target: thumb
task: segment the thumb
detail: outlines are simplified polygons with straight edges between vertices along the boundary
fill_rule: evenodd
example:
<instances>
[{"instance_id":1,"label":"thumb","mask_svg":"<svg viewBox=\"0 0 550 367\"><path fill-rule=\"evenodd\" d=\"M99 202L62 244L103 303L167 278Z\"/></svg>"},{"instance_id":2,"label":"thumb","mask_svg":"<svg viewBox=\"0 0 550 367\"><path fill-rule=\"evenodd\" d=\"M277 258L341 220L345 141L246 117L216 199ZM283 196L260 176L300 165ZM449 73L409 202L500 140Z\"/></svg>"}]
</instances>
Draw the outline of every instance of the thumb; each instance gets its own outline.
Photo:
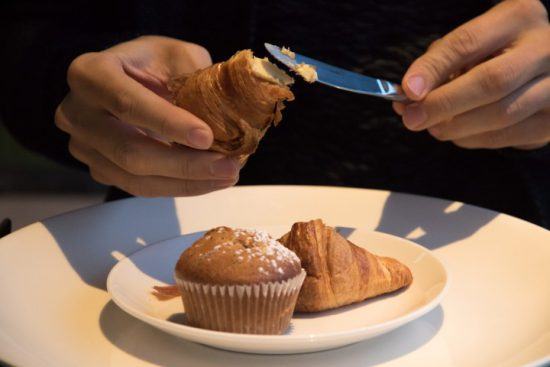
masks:
<instances>
[{"instance_id":1,"label":"thumb","mask_svg":"<svg viewBox=\"0 0 550 367\"><path fill-rule=\"evenodd\" d=\"M450 76L458 72L468 65L476 64L495 52L509 44L517 34L522 25L522 21L511 21L518 12L517 6L511 2L502 2L485 13L460 26L432 44L426 52L413 62L403 78L402 86L408 98L414 101L422 100L430 91L449 80Z\"/></svg>"}]
</instances>

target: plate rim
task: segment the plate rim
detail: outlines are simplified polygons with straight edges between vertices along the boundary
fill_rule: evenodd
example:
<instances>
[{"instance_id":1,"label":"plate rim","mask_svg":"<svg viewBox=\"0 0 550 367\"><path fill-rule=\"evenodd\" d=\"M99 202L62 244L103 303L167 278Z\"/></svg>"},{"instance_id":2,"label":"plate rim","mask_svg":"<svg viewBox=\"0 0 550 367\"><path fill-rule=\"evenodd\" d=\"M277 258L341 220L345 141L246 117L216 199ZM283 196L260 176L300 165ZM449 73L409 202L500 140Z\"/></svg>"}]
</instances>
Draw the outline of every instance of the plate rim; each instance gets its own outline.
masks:
<instances>
[{"instance_id":1,"label":"plate rim","mask_svg":"<svg viewBox=\"0 0 550 367\"><path fill-rule=\"evenodd\" d=\"M205 329L169 322L135 310L119 300L112 291L113 287L113 278L123 265L129 261L131 257L141 252L151 250L154 246L205 231L201 230L165 239L148 245L120 259L109 272L106 283L106 287L112 301L125 312L137 319L159 328L164 332L163 325L168 325L189 332L191 336L200 338L205 337L222 341L227 341L229 336L233 340L240 339L247 341L260 341L266 343L273 340L279 343L310 342L320 342L328 340L335 340L368 334L375 333L381 329L387 329L388 332L428 313L437 307L447 293L450 286L450 276L442 260L432 251L408 239L379 231L350 227L358 231L372 233L403 242L427 254L437 263L444 277L444 284L440 291L426 304L413 311L387 321L373 325L359 327L349 330L316 334L284 335L265 335L225 332ZM258 225L257 228L282 227L282 225ZM345 226L341 224L334 227Z\"/></svg>"},{"instance_id":2,"label":"plate rim","mask_svg":"<svg viewBox=\"0 0 550 367\"><path fill-rule=\"evenodd\" d=\"M399 194L399 202L411 199L414 203L422 204L424 199L449 204L454 203L463 204L467 207L482 210L485 214L490 213L497 214L493 221L489 222L482 234L475 233L463 241L467 246L451 243L447 247L439 248L432 250L445 265L450 273L450 287L441 306L446 310L446 306L456 306L455 291L456 279L462 277L455 272L462 267L455 268L456 263L448 250L458 253L469 255L474 245L483 245L478 237L494 233L499 228L504 236L511 231L510 227L522 234L532 234L537 242L545 241L549 238L550 230L511 215L468 203L459 201L454 198L447 198L403 192L394 190L359 187L347 187L315 185L240 185L230 191L224 191L222 196L241 195L241 191L255 193L258 188L285 198L295 190L301 191L307 189L318 190L331 196L349 195L353 198L371 200L377 205L383 203L388 194ZM156 201L163 198L148 199L136 198L130 198L110 203L103 203L62 213L25 226L0 239L0 253L7 255L20 254L22 249L19 245L22 239L29 240L28 246L40 250L40 254L52 255L39 249L44 248L48 249L53 248L57 250L58 245L55 241L48 238L42 239L37 234L42 235L42 223L48 224L50 219L58 219L73 221L75 216L82 214L87 218L96 219L91 214L97 215L98 213L110 215L124 213L130 208L146 208L150 205L157 205ZM26 349L29 345L25 339L10 339L14 335L10 329L4 329L6 333L0 336L0 340L18 342L24 350L12 353L7 347L10 343L6 343L6 348L0 347L0 360L10 365L30 364L37 367L44 364L37 361L47 357L47 355L31 349ZM550 361L550 354L534 350L529 350L521 356L521 361L511 360L509 354L496 353L495 357L502 361L506 360L511 365L529 367L541 366ZM453 343L463 338L453 327L452 322L460 319L457 314L445 315L441 331L434 335L432 340L441 343ZM110 300L104 287L109 268L102 272L93 271L94 276L100 276L102 280L101 292L88 295L95 300L101 296L101 307L92 313L86 313L86 318L99 317L99 313ZM102 343L99 352L118 354L117 347L106 339L104 334L99 334L97 341ZM370 228L378 223L381 214L376 212L374 216L368 216L368 221L358 220L358 228ZM182 212L187 213L189 207L188 199L196 200L199 198L171 198L178 210L186 209ZM57 365L75 365L76 359L55 355L55 359L51 359ZM177 234L173 234L163 237L151 231L152 240L150 243L168 240ZM42 343L46 351L51 351L51 343L45 338L34 338L31 333L32 341ZM540 330L529 329L524 335L537 338L541 335ZM75 289L83 290L87 285L80 279L75 279ZM450 364L463 359L459 356L449 355L450 359L445 362ZM380 353L384 354L388 353L388 349L383 345L381 350L373 350L376 354ZM202 218L199 222L193 221L193 228L197 228L195 223L210 223L207 219ZM416 350L424 357L429 357L423 347ZM10 313L0 313L2 317L12 317L18 316ZM78 358L85 356L94 349L86 349ZM402 355L403 361L414 362L406 355ZM456 345L458 351L465 351L460 343ZM107 224L100 223L100 228L111 228ZM487 330L481 329L479 335L487 335ZM514 322L509 325L514 328L518 328L518 323ZM152 329L143 335L149 337L154 329ZM12 273L17 276L23 274L19 270ZM519 352L518 348L513 348L509 352ZM395 365L394 359L390 358L389 364ZM130 255L133 251L124 252L124 255ZM476 301L473 307L478 307L480 303ZM354 194L355 189L364 193ZM338 349L328 353L340 353ZM432 313L428 313L422 320L426 317L431 317ZM528 242L526 248L532 248ZM25 333L30 330L22 329ZM513 246L512 242L506 245ZM84 292L90 293L86 288ZM280 220L271 223L282 222ZM46 246L42 246L42 240ZM517 259L523 264L523 260ZM103 262L97 264L103 266ZM484 285L490 284L484 281ZM57 255L53 258L58 260ZM477 347L471 350L476 351ZM206 352L201 351L200 355Z\"/></svg>"}]
</instances>

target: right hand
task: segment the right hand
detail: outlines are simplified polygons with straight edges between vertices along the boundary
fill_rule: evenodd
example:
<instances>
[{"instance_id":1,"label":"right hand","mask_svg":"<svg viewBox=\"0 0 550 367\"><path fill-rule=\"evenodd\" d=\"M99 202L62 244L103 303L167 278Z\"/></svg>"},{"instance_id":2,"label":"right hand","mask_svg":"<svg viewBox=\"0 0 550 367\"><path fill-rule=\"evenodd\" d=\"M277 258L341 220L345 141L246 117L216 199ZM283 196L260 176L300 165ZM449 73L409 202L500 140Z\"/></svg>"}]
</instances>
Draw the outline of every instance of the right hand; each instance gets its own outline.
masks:
<instances>
[{"instance_id":1,"label":"right hand","mask_svg":"<svg viewBox=\"0 0 550 367\"><path fill-rule=\"evenodd\" d=\"M71 136L69 150L74 157L88 166L92 177L100 183L116 186L132 195L149 197L162 196L184 196L201 194L231 186L237 182L240 166L236 159L226 157L218 153L206 151L213 143L213 133L206 123L190 113L170 103L167 82L173 77L212 65L209 53L203 48L197 45L165 37L145 36L120 44L101 52L84 54L76 58L69 67L67 77L70 91L56 110L55 119L56 125ZM171 144L165 141L181 143L181 145Z\"/></svg>"}]
</instances>

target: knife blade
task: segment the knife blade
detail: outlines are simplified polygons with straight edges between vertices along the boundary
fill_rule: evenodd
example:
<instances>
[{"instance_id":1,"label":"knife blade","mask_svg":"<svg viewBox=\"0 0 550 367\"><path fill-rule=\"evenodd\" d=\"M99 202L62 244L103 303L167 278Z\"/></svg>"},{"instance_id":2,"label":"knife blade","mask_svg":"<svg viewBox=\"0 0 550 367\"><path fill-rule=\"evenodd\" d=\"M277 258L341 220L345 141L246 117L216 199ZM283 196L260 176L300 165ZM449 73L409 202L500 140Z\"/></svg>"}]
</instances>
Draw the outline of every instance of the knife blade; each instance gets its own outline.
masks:
<instances>
[{"instance_id":1,"label":"knife blade","mask_svg":"<svg viewBox=\"0 0 550 367\"><path fill-rule=\"evenodd\" d=\"M315 67L317 74L317 81L323 84L339 89L351 92L384 98L389 100L398 101L406 101L407 98L398 84L382 79L371 77L340 68L302 55L298 53L294 52L294 58L282 52L281 48L268 43L264 43L266 50L277 60L292 70L293 70L300 64L307 64Z\"/></svg>"}]
</instances>

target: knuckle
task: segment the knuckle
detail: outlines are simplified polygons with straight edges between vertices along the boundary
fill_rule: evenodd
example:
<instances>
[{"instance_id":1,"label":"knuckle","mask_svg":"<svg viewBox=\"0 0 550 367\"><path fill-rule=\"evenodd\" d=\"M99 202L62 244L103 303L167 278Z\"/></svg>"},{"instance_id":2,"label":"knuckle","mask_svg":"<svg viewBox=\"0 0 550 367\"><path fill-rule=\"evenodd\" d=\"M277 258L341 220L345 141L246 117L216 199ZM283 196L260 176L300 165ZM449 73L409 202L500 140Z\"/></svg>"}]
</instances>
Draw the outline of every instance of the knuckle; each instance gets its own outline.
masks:
<instances>
[{"instance_id":1,"label":"knuckle","mask_svg":"<svg viewBox=\"0 0 550 367\"><path fill-rule=\"evenodd\" d=\"M54 121L56 125L56 126L60 127L60 125L63 125L63 120L64 118L63 113L61 109L61 105L58 105L55 110L54 117Z\"/></svg>"},{"instance_id":2,"label":"knuckle","mask_svg":"<svg viewBox=\"0 0 550 367\"><path fill-rule=\"evenodd\" d=\"M81 80L86 79L88 74L90 65L97 57L99 53L85 53L75 58L70 64L67 70L67 82L70 88L73 89L76 87Z\"/></svg>"},{"instance_id":3,"label":"knuckle","mask_svg":"<svg viewBox=\"0 0 550 367\"><path fill-rule=\"evenodd\" d=\"M102 173L101 171L94 168L90 167L89 173L93 180L101 184L107 185L111 185L112 184L111 180L109 180L107 176Z\"/></svg>"},{"instance_id":4,"label":"knuckle","mask_svg":"<svg viewBox=\"0 0 550 367\"><path fill-rule=\"evenodd\" d=\"M514 6L515 4L514 14L523 19L534 20L540 20L542 19L547 20L547 12L545 7L540 0L516 0Z\"/></svg>"},{"instance_id":5,"label":"knuckle","mask_svg":"<svg viewBox=\"0 0 550 367\"><path fill-rule=\"evenodd\" d=\"M155 41L163 38L160 37L155 35L142 35L138 37L137 36L136 40L151 41Z\"/></svg>"},{"instance_id":6,"label":"knuckle","mask_svg":"<svg viewBox=\"0 0 550 367\"><path fill-rule=\"evenodd\" d=\"M435 80L437 80L438 76L443 74L444 67L447 63L444 56L437 56L433 53L424 55L422 65L425 71Z\"/></svg>"},{"instance_id":7,"label":"knuckle","mask_svg":"<svg viewBox=\"0 0 550 367\"><path fill-rule=\"evenodd\" d=\"M71 138L70 140L69 138L68 148L71 153L76 149L76 147L77 143L76 143L75 139Z\"/></svg>"},{"instance_id":8,"label":"knuckle","mask_svg":"<svg viewBox=\"0 0 550 367\"><path fill-rule=\"evenodd\" d=\"M193 176L193 170L191 160L186 158L184 158L180 160L180 171L181 177L186 178L192 178Z\"/></svg>"},{"instance_id":9,"label":"knuckle","mask_svg":"<svg viewBox=\"0 0 550 367\"><path fill-rule=\"evenodd\" d=\"M78 149L77 144L74 139L70 139L68 145L68 149L70 154L77 159L79 159L80 154Z\"/></svg>"},{"instance_id":10,"label":"knuckle","mask_svg":"<svg viewBox=\"0 0 550 367\"><path fill-rule=\"evenodd\" d=\"M480 73L479 84L483 92L487 94L494 94L501 95L507 91L508 91L515 77L516 73L514 69L511 65L504 65L499 67L482 65L481 74Z\"/></svg>"},{"instance_id":11,"label":"knuckle","mask_svg":"<svg viewBox=\"0 0 550 367\"><path fill-rule=\"evenodd\" d=\"M434 99L434 104L435 108L439 115L446 116L453 110L453 100L449 95L445 93L440 93L436 99Z\"/></svg>"},{"instance_id":12,"label":"knuckle","mask_svg":"<svg viewBox=\"0 0 550 367\"><path fill-rule=\"evenodd\" d=\"M466 149L476 149L480 148L475 139L467 138L463 138L465 139L457 139L452 141L452 143L458 147Z\"/></svg>"},{"instance_id":13,"label":"knuckle","mask_svg":"<svg viewBox=\"0 0 550 367\"><path fill-rule=\"evenodd\" d=\"M471 30L467 27L461 27L452 32L447 36L444 37L445 45L457 56L463 58L467 57L478 50L480 46L478 36Z\"/></svg>"},{"instance_id":14,"label":"knuckle","mask_svg":"<svg viewBox=\"0 0 550 367\"><path fill-rule=\"evenodd\" d=\"M210 55L208 50L204 47L200 45L193 43L188 43L188 47L195 53L199 56L205 58L210 58Z\"/></svg>"},{"instance_id":15,"label":"knuckle","mask_svg":"<svg viewBox=\"0 0 550 367\"><path fill-rule=\"evenodd\" d=\"M209 62L211 61L211 57L209 51L204 47L198 44L189 42L185 42L185 46L187 50L188 55L192 55L195 58L202 61L203 60Z\"/></svg>"},{"instance_id":16,"label":"knuckle","mask_svg":"<svg viewBox=\"0 0 550 367\"><path fill-rule=\"evenodd\" d=\"M449 135L450 135L447 128L442 126L440 126L436 129L429 128L428 130L430 134L433 137L437 140L442 142L450 140Z\"/></svg>"},{"instance_id":17,"label":"knuckle","mask_svg":"<svg viewBox=\"0 0 550 367\"><path fill-rule=\"evenodd\" d=\"M62 104L61 104L57 106L57 107L54 114L54 122L57 127L61 130L67 132L69 132L70 127L70 123L69 121L63 113Z\"/></svg>"},{"instance_id":18,"label":"knuckle","mask_svg":"<svg viewBox=\"0 0 550 367\"><path fill-rule=\"evenodd\" d=\"M118 91L114 96L111 102L111 112L121 119L125 119L132 115L134 107L134 102L128 92L122 91Z\"/></svg>"},{"instance_id":19,"label":"knuckle","mask_svg":"<svg viewBox=\"0 0 550 367\"><path fill-rule=\"evenodd\" d=\"M134 173L131 171L135 171L135 163L136 159L137 151L134 145L130 142L126 141L118 144L117 143L113 151L113 158L117 165L131 173Z\"/></svg>"}]
</instances>

